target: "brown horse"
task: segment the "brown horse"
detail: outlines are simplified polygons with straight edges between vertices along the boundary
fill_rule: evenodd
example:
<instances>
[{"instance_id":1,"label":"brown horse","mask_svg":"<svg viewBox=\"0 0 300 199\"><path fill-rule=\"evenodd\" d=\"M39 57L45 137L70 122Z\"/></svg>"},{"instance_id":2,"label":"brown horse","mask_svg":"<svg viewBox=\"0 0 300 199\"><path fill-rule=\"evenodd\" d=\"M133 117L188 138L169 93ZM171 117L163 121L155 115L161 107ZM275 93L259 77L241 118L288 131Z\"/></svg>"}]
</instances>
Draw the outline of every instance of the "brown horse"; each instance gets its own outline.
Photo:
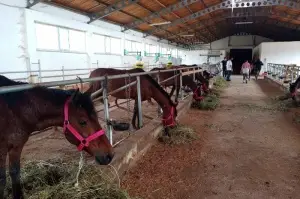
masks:
<instances>
[{"instance_id":1,"label":"brown horse","mask_svg":"<svg viewBox=\"0 0 300 199\"><path fill-rule=\"evenodd\" d=\"M195 100L202 100L202 95L201 90L193 80L194 79L190 76L188 75L182 77L182 86L186 86L193 90L194 94L193 96ZM179 101L178 100L179 93L180 87L180 77L178 76L174 78L159 84L165 87L169 87L172 86L172 89L169 95L170 97L173 96L175 90L176 88L175 102ZM180 73L180 71L172 71L168 72L163 72L156 74L152 74L152 77L157 80L157 77L159 77L159 82L161 82L168 79L169 78ZM167 70L166 68L154 68L150 71L160 71ZM176 69L181 68L183 67L173 66L169 69ZM183 72L187 71L189 69L183 69Z\"/></svg>"},{"instance_id":2,"label":"brown horse","mask_svg":"<svg viewBox=\"0 0 300 199\"><path fill-rule=\"evenodd\" d=\"M84 150L91 155L94 156L97 163L106 165L110 163L113 157L113 150L98 121L96 113L91 99L89 95L79 93L78 90L67 91L42 87L36 87L28 90L0 94L0 107L1 111L0 126L0 198L4 198L4 191L6 184L6 162L7 154L9 157L9 173L12 180L13 199L19 199L24 198L21 186L20 177L20 159L22 150L31 133L35 131L39 131L52 126L59 126L64 127L64 134L69 142L77 146L78 150ZM27 84L13 81L3 76L0 76L0 86L9 86Z\"/></svg>"},{"instance_id":3,"label":"brown horse","mask_svg":"<svg viewBox=\"0 0 300 199\"><path fill-rule=\"evenodd\" d=\"M141 99L143 101L149 100L152 98L160 105L163 110L163 123L165 127L171 126L175 126L175 121L177 114L176 108L177 104L173 103L168 94L163 90L159 84L148 75L140 75ZM98 68L91 72L90 78L96 77L126 74L142 72L146 72L142 69L120 70L114 69L102 68ZM134 99L135 101L133 116L132 121L132 125L136 130L137 128L135 123L138 111L137 106L137 90L135 85L130 88L130 92L123 90L111 95L119 99L128 99L126 98ZM134 77L127 77L125 78L121 78L112 80L108 80L107 87L108 92L115 90L125 85L135 81L137 79ZM101 81L90 83L90 87L87 92L92 93L97 91L102 88ZM103 95L100 92L99 95ZM96 98L97 96L92 97Z\"/></svg>"}]
</instances>

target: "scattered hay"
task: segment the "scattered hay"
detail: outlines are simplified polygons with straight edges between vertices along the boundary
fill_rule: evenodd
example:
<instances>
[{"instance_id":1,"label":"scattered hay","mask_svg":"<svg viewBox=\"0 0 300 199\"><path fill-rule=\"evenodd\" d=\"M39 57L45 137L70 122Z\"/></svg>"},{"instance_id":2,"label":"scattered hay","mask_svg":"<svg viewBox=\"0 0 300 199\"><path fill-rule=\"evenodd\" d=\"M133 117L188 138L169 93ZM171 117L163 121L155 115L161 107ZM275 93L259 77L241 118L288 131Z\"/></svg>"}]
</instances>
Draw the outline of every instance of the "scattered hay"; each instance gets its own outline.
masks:
<instances>
[{"instance_id":1,"label":"scattered hay","mask_svg":"<svg viewBox=\"0 0 300 199\"><path fill-rule=\"evenodd\" d=\"M300 122L300 114L296 112L295 114L294 112L293 118L293 122L297 124L299 124Z\"/></svg>"},{"instance_id":2,"label":"scattered hay","mask_svg":"<svg viewBox=\"0 0 300 199\"><path fill-rule=\"evenodd\" d=\"M206 96L203 100L199 101L194 101L191 106L193 108L195 108L203 110L214 110L218 107L219 103L219 99L216 95L210 94Z\"/></svg>"},{"instance_id":3,"label":"scattered hay","mask_svg":"<svg viewBox=\"0 0 300 199\"><path fill-rule=\"evenodd\" d=\"M116 173L110 169L101 167L102 166L91 164L85 164L83 167L79 176L79 187L74 186L76 182L76 175L78 171L78 163L64 162L61 160L50 160L49 162L39 161L32 161L25 164L21 170L21 178L23 186L23 190L26 198L31 199L80 199L131 199L126 192L120 189L118 183L114 182L116 178ZM9 181L6 193L8 198L12 198L12 193L11 184Z\"/></svg>"},{"instance_id":4,"label":"scattered hay","mask_svg":"<svg viewBox=\"0 0 300 199\"><path fill-rule=\"evenodd\" d=\"M193 129L187 126L181 125L176 126L176 127L169 130L169 134L170 136L165 135L165 133L163 132L159 135L158 140L163 143L167 144L172 145L180 144L189 143L194 140L197 139L198 136L197 135Z\"/></svg>"},{"instance_id":5,"label":"scattered hay","mask_svg":"<svg viewBox=\"0 0 300 199\"><path fill-rule=\"evenodd\" d=\"M218 76L213 84L214 86L214 88L221 89L219 88L224 88L228 86L228 82L223 78L224 77Z\"/></svg>"}]
</instances>

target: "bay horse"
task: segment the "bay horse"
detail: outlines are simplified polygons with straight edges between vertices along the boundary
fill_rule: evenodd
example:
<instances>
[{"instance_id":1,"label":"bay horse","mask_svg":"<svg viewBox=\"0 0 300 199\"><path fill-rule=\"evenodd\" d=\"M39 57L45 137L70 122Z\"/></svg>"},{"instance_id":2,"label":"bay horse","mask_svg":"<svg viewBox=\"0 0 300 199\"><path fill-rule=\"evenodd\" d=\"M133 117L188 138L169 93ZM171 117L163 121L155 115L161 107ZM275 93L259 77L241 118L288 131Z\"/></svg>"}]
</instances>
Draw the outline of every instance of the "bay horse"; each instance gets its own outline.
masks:
<instances>
[{"instance_id":1,"label":"bay horse","mask_svg":"<svg viewBox=\"0 0 300 199\"><path fill-rule=\"evenodd\" d=\"M208 94L209 92L209 79L213 78L213 76L208 72L207 71L207 70L202 71L204 72L199 72L195 73L195 79L200 82L201 86L201 88L205 94ZM195 67L198 65L194 64L192 65L179 65L182 67ZM188 68L187 70L189 70ZM191 70L193 70L192 68ZM201 67L200 68L201 70Z\"/></svg>"},{"instance_id":2,"label":"bay horse","mask_svg":"<svg viewBox=\"0 0 300 199\"><path fill-rule=\"evenodd\" d=\"M37 86L32 89L0 94L0 107L1 111L0 126L0 198L4 198L4 191L6 184L6 159L8 154L9 160L9 172L12 182L13 199L24 199L20 178L20 159L22 150L29 137L32 132L43 130L49 127L56 126L60 126L64 128L64 134L67 140L72 144L76 146L79 151L83 150L95 157L95 161L100 164L105 165L109 164L114 156L112 147L109 141L99 123L90 95L81 93L77 90L68 90L68 91ZM28 83L16 82L0 75L0 87L26 84Z\"/></svg>"},{"instance_id":3,"label":"bay horse","mask_svg":"<svg viewBox=\"0 0 300 199\"><path fill-rule=\"evenodd\" d=\"M202 100L202 95L200 87L194 82L192 77L189 75L185 75L187 76L182 76L182 86L186 86L193 90L193 98L197 101ZM172 89L169 95L170 97L173 96L175 90L176 88L175 102L178 102L178 99L180 87L180 77L178 76L174 78L160 84L165 87L169 87L172 86ZM161 82L175 75L177 75L181 72L178 70L175 71L165 72L150 75L155 79L157 80L157 76L159 76L159 81ZM167 69L165 68L154 68L150 71L161 71L171 69L176 69L181 68L183 67L175 66L171 66L173 67ZM189 69L184 69L181 71L186 72L184 71Z\"/></svg>"},{"instance_id":4,"label":"bay horse","mask_svg":"<svg viewBox=\"0 0 300 199\"><path fill-rule=\"evenodd\" d=\"M176 125L175 121L177 114L177 110L176 108L178 104L175 104L170 98L163 88L149 75L141 75L140 77L141 97L141 101L151 100L152 98L159 104L163 111L163 123L165 127L172 127ZM104 68L98 68L90 73L90 78L96 77L117 75L126 74L146 72L142 69L137 68L128 70L123 70ZM137 106L137 91L136 86L132 86L129 93L124 90L112 94L112 96L118 99L125 99L129 98L135 100L132 120L132 124L133 128L138 129L136 126L136 119L138 111ZM107 92L113 91L130 83L135 81L137 79L134 77L128 77L124 78L120 78L107 81ZM92 93L97 91L102 88L101 81L98 81L90 83L90 88L85 92ZM102 91L97 94L102 96ZM93 99L97 98L97 95L92 97Z\"/></svg>"},{"instance_id":5,"label":"bay horse","mask_svg":"<svg viewBox=\"0 0 300 199\"><path fill-rule=\"evenodd\" d=\"M297 90L300 89L300 75L295 82L291 83L290 84L289 89L292 99L296 101L296 103L300 103L300 96L298 95L297 94Z\"/></svg>"}]
</instances>

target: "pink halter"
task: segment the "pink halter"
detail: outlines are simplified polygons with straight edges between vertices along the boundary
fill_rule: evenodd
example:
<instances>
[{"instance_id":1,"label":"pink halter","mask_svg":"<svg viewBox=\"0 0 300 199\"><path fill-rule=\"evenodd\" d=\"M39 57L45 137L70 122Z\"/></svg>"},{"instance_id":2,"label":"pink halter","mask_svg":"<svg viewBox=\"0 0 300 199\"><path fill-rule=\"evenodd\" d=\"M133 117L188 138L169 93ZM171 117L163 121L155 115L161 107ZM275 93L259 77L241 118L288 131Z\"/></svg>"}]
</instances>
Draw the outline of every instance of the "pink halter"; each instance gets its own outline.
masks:
<instances>
[{"instance_id":1,"label":"pink halter","mask_svg":"<svg viewBox=\"0 0 300 199\"><path fill-rule=\"evenodd\" d=\"M204 83L200 86L202 86L203 91L207 91L208 89L205 83Z\"/></svg>"},{"instance_id":2,"label":"pink halter","mask_svg":"<svg viewBox=\"0 0 300 199\"><path fill-rule=\"evenodd\" d=\"M193 98L196 100L201 100L205 98L202 96L198 96L197 92L200 87L197 87L193 93Z\"/></svg>"},{"instance_id":3,"label":"pink halter","mask_svg":"<svg viewBox=\"0 0 300 199\"><path fill-rule=\"evenodd\" d=\"M77 147L78 150L81 151L82 151L84 147L88 147L91 141L92 141L105 134L104 130L102 129L92 134L86 138L82 137L82 135L78 133L76 129L70 124L69 119L69 114L68 110L69 108L69 104L71 100L71 98L68 98L64 105L64 123L63 130L65 134L67 129L76 137L76 139L81 142L80 143Z\"/></svg>"},{"instance_id":4,"label":"pink halter","mask_svg":"<svg viewBox=\"0 0 300 199\"><path fill-rule=\"evenodd\" d=\"M166 127L172 127L176 125L174 121L174 107L172 106L170 114L167 118L163 118L162 121L163 125ZM171 120L171 121L168 125L168 121Z\"/></svg>"}]
</instances>

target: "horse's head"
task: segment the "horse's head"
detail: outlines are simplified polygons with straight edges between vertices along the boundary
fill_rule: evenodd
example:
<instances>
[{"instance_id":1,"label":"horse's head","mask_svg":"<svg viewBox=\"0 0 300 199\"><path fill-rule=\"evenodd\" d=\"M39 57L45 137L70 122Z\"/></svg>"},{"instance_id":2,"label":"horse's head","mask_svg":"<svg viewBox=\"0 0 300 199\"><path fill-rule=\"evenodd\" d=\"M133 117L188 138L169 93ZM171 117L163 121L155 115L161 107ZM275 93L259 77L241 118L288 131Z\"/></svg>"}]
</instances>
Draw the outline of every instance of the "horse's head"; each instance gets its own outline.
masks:
<instances>
[{"instance_id":1,"label":"horse's head","mask_svg":"<svg viewBox=\"0 0 300 199\"><path fill-rule=\"evenodd\" d=\"M114 156L112 147L109 141L99 123L94 107L93 103L89 94L85 93L83 94L76 90L72 94L65 103L64 112L64 128L66 139L71 143L77 146L78 150L84 150L91 155L95 157L96 162L100 164L105 165L109 164Z\"/></svg>"},{"instance_id":2,"label":"horse's head","mask_svg":"<svg viewBox=\"0 0 300 199\"><path fill-rule=\"evenodd\" d=\"M195 99L197 101L201 101L203 99L202 92L202 84L200 83L201 84L197 84L197 86L195 90L193 92L193 99Z\"/></svg>"},{"instance_id":3,"label":"horse's head","mask_svg":"<svg viewBox=\"0 0 300 199\"><path fill-rule=\"evenodd\" d=\"M171 107L168 111L164 111L163 116L163 120L162 118L163 124L165 128L177 126L176 125L177 110L178 102L174 103L174 102L171 103Z\"/></svg>"}]
</instances>

